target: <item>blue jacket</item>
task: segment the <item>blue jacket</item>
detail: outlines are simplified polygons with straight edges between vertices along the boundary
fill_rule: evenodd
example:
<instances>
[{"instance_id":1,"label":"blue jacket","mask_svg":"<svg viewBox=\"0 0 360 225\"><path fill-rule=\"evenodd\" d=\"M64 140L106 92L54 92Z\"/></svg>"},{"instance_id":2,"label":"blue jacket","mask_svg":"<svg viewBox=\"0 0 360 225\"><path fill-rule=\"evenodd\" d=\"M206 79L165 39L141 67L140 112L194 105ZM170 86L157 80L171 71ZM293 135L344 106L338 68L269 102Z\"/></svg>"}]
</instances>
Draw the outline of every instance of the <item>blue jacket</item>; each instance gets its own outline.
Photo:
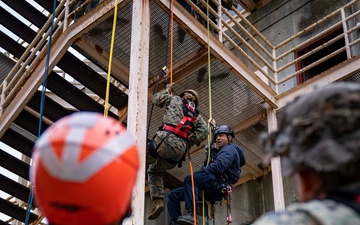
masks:
<instances>
[{"instance_id":1,"label":"blue jacket","mask_svg":"<svg viewBox=\"0 0 360 225\"><path fill-rule=\"evenodd\" d=\"M218 178L224 178L228 183L232 184L236 183L239 179L241 171L241 167L246 163L245 157L240 147L234 144L228 144L220 149L218 152L216 152L212 161L208 166L203 168L214 175Z\"/></svg>"}]
</instances>

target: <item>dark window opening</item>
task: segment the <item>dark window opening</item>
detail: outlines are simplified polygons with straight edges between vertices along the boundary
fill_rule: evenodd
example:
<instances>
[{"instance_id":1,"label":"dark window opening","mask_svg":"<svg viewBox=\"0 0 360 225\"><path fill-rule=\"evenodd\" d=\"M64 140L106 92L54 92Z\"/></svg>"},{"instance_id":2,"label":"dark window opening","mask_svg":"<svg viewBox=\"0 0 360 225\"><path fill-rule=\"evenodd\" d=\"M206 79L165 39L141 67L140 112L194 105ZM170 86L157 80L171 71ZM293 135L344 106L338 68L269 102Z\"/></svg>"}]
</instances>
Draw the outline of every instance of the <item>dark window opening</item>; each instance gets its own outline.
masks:
<instances>
[{"instance_id":1,"label":"dark window opening","mask_svg":"<svg viewBox=\"0 0 360 225\"><path fill-rule=\"evenodd\" d=\"M347 58L346 51L343 51L312 68L302 73L297 76L297 80L298 84L300 84L306 81L340 63L348 59ZM325 57L335 51L345 46L345 42L344 38L342 38L328 46L309 56L303 60L297 63L296 69L299 70ZM303 55L311 51L319 46L340 35L343 33L342 27L340 27L326 34L322 37L318 39L299 50L295 53L295 57L298 58Z\"/></svg>"}]
</instances>

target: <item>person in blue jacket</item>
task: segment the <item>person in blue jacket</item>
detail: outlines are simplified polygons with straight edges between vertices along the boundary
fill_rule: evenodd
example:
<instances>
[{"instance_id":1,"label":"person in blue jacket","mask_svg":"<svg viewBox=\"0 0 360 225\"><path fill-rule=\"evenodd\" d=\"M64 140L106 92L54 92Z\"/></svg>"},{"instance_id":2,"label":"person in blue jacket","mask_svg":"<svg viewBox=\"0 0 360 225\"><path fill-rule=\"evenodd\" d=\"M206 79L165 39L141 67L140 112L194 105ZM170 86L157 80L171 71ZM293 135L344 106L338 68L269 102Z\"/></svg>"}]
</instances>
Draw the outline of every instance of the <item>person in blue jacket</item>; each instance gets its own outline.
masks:
<instances>
[{"instance_id":1,"label":"person in blue jacket","mask_svg":"<svg viewBox=\"0 0 360 225\"><path fill-rule=\"evenodd\" d=\"M194 188L196 199L196 205L199 197L199 191L204 190L205 198L209 202L214 203L221 200L223 195L221 191L224 184L235 184L239 179L241 171L241 167L246 163L244 154L240 147L232 143L234 137L234 133L231 127L227 125L222 125L216 129L214 133L214 140L216 141L217 147L211 161L207 166L203 166L200 170L194 173ZM167 205L170 224L194 224L193 209L192 184L190 175L187 175L184 180L183 186L169 192L167 196ZM186 215L181 215L180 201L185 201Z\"/></svg>"}]
</instances>

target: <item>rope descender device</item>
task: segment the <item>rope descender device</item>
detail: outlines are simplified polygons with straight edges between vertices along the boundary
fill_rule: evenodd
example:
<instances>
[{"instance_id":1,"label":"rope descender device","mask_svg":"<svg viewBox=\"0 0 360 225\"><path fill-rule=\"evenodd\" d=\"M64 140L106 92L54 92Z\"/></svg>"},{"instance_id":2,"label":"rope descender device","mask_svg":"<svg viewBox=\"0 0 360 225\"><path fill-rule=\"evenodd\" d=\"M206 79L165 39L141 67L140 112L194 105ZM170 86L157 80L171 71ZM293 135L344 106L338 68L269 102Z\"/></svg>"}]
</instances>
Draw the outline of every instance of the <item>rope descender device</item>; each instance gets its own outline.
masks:
<instances>
[{"instance_id":1,"label":"rope descender device","mask_svg":"<svg viewBox=\"0 0 360 225\"><path fill-rule=\"evenodd\" d=\"M163 66L165 67L162 67L162 71L164 79L163 82L166 88L167 83L168 85L167 81L169 77L169 68L168 70L167 66Z\"/></svg>"}]
</instances>

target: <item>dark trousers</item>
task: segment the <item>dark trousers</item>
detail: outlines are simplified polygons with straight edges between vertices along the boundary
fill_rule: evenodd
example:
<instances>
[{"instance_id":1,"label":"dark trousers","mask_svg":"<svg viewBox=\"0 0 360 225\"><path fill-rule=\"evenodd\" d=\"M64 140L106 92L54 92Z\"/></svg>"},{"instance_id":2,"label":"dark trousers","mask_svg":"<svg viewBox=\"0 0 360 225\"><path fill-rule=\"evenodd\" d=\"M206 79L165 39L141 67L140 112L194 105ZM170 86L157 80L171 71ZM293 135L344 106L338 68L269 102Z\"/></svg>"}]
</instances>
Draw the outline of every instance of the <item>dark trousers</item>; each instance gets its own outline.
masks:
<instances>
[{"instance_id":1,"label":"dark trousers","mask_svg":"<svg viewBox=\"0 0 360 225\"><path fill-rule=\"evenodd\" d=\"M184 180L183 187L180 187L169 192L166 198L167 206L170 222L175 221L181 214L180 202L185 200L185 207L188 212L193 212L193 206L192 189L191 176L187 175ZM203 170L199 170L201 171L194 173L194 188L196 199L196 205L199 199L199 191L205 190L204 192L205 200L214 203L221 200L222 198L221 188L222 186L221 180L216 179L214 175Z\"/></svg>"}]
</instances>

